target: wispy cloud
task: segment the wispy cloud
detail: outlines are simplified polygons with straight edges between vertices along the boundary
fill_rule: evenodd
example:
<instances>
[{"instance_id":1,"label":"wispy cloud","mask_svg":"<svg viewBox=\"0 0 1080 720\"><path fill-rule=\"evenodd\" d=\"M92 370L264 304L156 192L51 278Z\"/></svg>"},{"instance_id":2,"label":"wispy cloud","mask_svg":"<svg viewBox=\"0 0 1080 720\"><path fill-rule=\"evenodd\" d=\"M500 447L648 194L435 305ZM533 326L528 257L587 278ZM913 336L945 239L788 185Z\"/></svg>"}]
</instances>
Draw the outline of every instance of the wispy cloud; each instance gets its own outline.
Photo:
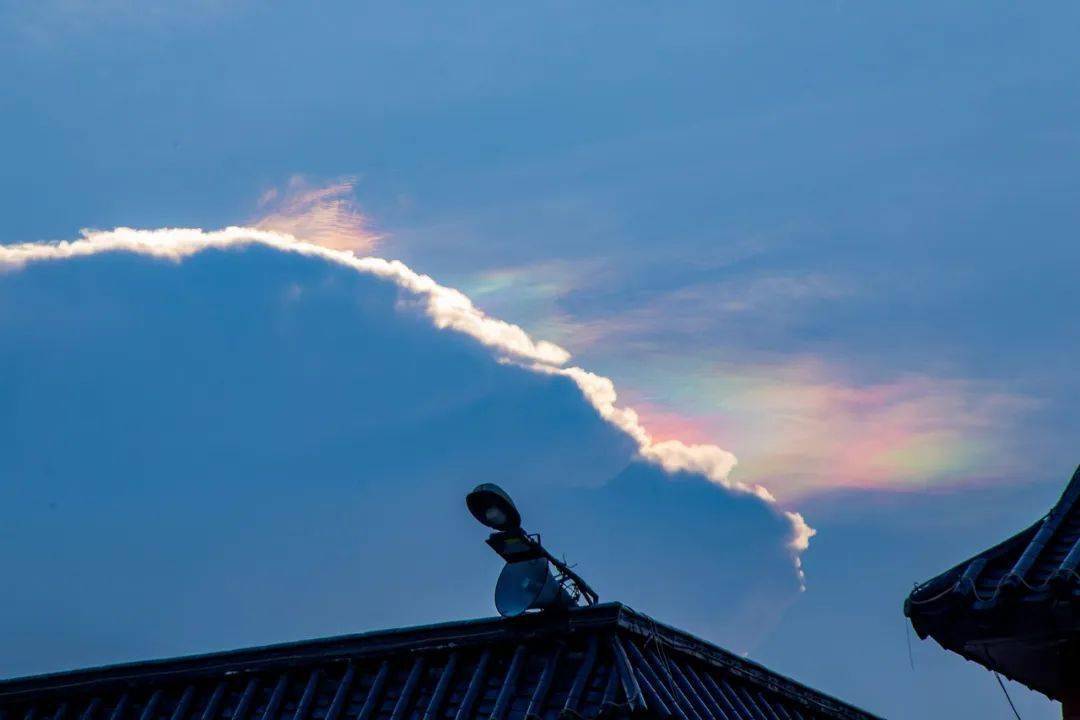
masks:
<instances>
[{"instance_id":1,"label":"wispy cloud","mask_svg":"<svg viewBox=\"0 0 1080 720\"><path fill-rule=\"evenodd\" d=\"M575 292L594 285L606 273L602 263L590 261L546 261L541 263L491 268L468 274L460 279L459 286L475 301L487 310L501 317L511 317L516 322L529 327L533 333L556 342L584 347L580 324L569 316L562 307L562 303Z\"/></svg>"},{"instance_id":2,"label":"wispy cloud","mask_svg":"<svg viewBox=\"0 0 1080 720\"><path fill-rule=\"evenodd\" d=\"M739 450L741 480L766 484L786 500L843 486L912 489L933 485L1008 477L1022 455L1012 443L1015 428L1039 401L1010 391L988 380L908 374L871 382L857 380L850 369L812 357L796 357L756 363L721 363L695 368L679 367L677 362L636 382L634 387L649 387L647 402L634 402L656 436L685 435L689 426L696 435L722 439Z\"/></svg>"},{"instance_id":3,"label":"wispy cloud","mask_svg":"<svg viewBox=\"0 0 1080 720\"><path fill-rule=\"evenodd\" d=\"M1021 419L1038 406L1040 401L992 382L952 373L881 368L874 374L854 361L841 362L825 353L798 349L748 352L746 347L771 347L779 336L790 346L791 326L826 311L830 304L855 302L871 291L854 281L823 273L770 272L696 283L646 294L607 310L581 299L589 290L589 276L571 276L568 269L524 267L495 275L483 297L508 315L583 354L618 380L656 445L669 440L710 447L717 443L737 450L741 462L732 477L750 486L765 486L787 501L843 487L907 489L1005 478L1021 469L1017 459L1026 456L1014 441Z\"/></svg>"},{"instance_id":4,"label":"wispy cloud","mask_svg":"<svg viewBox=\"0 0 1080 720\"><path fill-rule=\"evenodd\" d=\"M381 237L369 229L369 219L362 214L354 198L355 178L344 178L328 185L313 184L301 176L293 176L283 189L272 188L263 193L259 201L260 215L252 222L255 228L290 235L327 248L367 253L374 249Z\"/></svg>"},{"instance_id":5,"label":"wispy cloud","mask_svg":"<svg viewBox=\"0 0 1080 720\"><path fill-rule=\"evenodd\" d=\"M737 327L743 334L758 335L791 324L808 312L825 304L852 298L859 289L848 280L826 274L772 273L695 283L645 294L617 308L597 308L573 318L560 314L553 319L561 329L560 338L578 348L609 344L640 347L665 346L678 341L683 347L698 346L702 340L710 340L720 333L729 334Z\"/></svg>"},{"instance_id":6,"label":"wispy cloud","mask_svg":"<svg viewBox=\"0 0 1080 720\"><path fill-rule=\"evenodd\" d=\"M635 277L631 283L616 270L599 261L549 262L486 270L467 277L463 282L470 295L504 316L512 317L544 336L576 348L577 352L596 349L602 354L607 347L633 348L637 353L678 344L687 353L698 350L721 333L730 336L736 330L745 335L759 336L777 332L831 303L852 300L862 289L850 279L825 273L774 272L721 278L672 286L649 275Z\"/></svg>"}]
</instances>

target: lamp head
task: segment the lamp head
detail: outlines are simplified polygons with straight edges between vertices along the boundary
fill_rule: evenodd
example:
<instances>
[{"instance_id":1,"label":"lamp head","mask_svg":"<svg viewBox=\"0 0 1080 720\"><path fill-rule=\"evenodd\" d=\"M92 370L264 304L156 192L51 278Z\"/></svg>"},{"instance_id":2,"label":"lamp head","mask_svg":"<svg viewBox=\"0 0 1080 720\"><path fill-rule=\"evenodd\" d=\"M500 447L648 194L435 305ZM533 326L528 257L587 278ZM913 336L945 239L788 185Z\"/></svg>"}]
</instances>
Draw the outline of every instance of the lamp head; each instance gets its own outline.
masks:
<instances>
[{"instance_id":1,"label":"lamp head","mask_svg":"<svg viewBox=\"0 0 1080 720\"><path fill-rule=\"evenodd\" d=\"M466 497L466 504L473 516L484 525L498 531L505 531L520 528L521 522L520 514L507 493L497 485L489 483L477 485Z\"/></svg>"}]
</instances>

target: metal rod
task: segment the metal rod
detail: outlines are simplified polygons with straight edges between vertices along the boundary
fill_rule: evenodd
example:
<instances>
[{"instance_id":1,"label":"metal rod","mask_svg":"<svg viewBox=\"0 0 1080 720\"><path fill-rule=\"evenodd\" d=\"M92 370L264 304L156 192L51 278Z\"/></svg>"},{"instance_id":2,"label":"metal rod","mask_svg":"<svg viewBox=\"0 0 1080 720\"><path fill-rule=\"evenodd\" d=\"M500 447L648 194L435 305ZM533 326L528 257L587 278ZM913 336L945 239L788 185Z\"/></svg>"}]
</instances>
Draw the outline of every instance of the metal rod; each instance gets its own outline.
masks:
<instances>
[{"instance_id":1,"label":"metal rod","mask_svg":"<svg viewBox=\"0 0 1080 720\"><path fill-rule=\"evenodd\" d=\"M588 680L596 659L598 642L595 635L589 635L586 651L569 691L563 708L563 712L576 712L579 699L587 685Z\"/></svg>"},{"instance_id":2,"label":"metal rod","mask_svg":"<svg viewBox=\"0 0 1080 720\"><path fill-rule=\"evenodd\" d=\"M683 708L681 707L663 679L652 667L633 641L627 643L629 655L632 656L643 679L652 685L665 704L671 708L671 712L683 720L690 720Z\"/></svg>"},{"instance_id":3,"label":"metal rod","mask_svg":"<svg viewBox=\"0 0 1080 720\"><path fill-rule=\"evenodd\" d=\"M94 697L88 704L87 706L81 714L79 720L92 720L93 716L96 712L101 703L100 698Z\"/></svg>"},{"instance_id":4,"label":"metal rod","mask_svg":"<svg viewBox=\"0 0 1080 720\"><path fill-rule=\"evenodd\" d=\"M456 652L449 655L423 716L423 720L432 720L439 716L440 711L458 662L458 655Z\"/></svg>"},{"instance_id":5,"label":"metal rod","mask_svg":"<svg viewBox=\"0 0 1080 720\"><path fill-rule=\"evenodd\" d=\"M349 662L341 680L339 683L334 696L328 709L324 720L335 720L340 713L346 701L350 689L355 676L355 667L353 663Z\"/></svg>"},{"instance_id":6,"label":"metal rod","mask_svg":"<svg viewBox=\"0 0 1080 720\"><path fill-rule=\"evenodd\" d=\"M520 527L496 532L489 536L487 543L508 562L512 562L543 557L558 570L561 576L572 583L587 605L596 605L599 599L598 594L576 573L564 562L554 556L542 546L539 534L531 535ZM509 545L515 548L511 551L506 550Z\"/></svg>"},{"instance_id":7,"label":"metal rod","mask_svg":"<svg viewBox=\"0 0 1080 720\"><path fill-rule=\"evenodd\" d=\"M703 679L702 684L716 703L718 707L726 707L731 717L737 720L740 716L740 712L726 695L719 687L712 676L708 672L704 671L697 677Z\"/></svg>"},{"instance_id":8,"label":"metal rod","mask_svg":"<svg viewBox=\"0 0 1080 720\"><path fill-rule=\"evenodd\" d=\"M719 720L738 720L727 713L724 707L726 703L722 703L716 698L712 694L704 684L692 665L687 664L684 670L687 677L695 687L698 693L703 699L707 700L711 710L714 714L719 712Z\"/></svg>"},{"instance_id":9,"label":"metal rod","mask_svg":"<svg viewBox=\"0 0 1080 720\"><path fill-rule=\"evenodd\" d=\"M627 702L631 711L640 710L647 710L648 706L643 697L641 687L624 648L617 634L610 635L612 649L615 659L615 664L619 673L624 692L627 698ZM671 714L665 709L656 708L664 714Z\"/></svg>"},{"instance_id":10,"label":"metal rod","mask_svg":"<svg viewBox=\"0 0 1080 720\"><path fill-rule=\"evenodd\" d=\"M776 716L766 707L762 707L752 693L744 687L737 685L733 685L733 692L740 695L744 701L745 705L758 716L765 718L765 720L777 720Z\"/></svg>"},{"instance_id":11,"label":"metal rod","mask_svg":"<svg viewBox=\"0 0 1080 720\"><path fill-rule=\"evenodd\" d=\"M275 720L276 715L284 697L288 682L288 673L282 673L277 682L273 690L262 715L262 720Z\"/></svg>"},{"instance_id":12,"label":"metal rod","mask_svg":"<svg viewBox=\"0 0 1080 720\"><path fill-rule=\"evenodd\" d=\"M144 707L140 715L140 720L150 720L153 718L156 707L160 700L162 693L163 692L159 689L153 692Z\"/></svg>"},{"instance_id":13,"label":"metal rod","mask_svg":"<svg viewBox=\"0 0 1080 720\"><path fill-rule=\"evenodd\" d=\"M417 655L398 697L392 712L390 720L401 720L404 716L424 668L425 659L423 655Z\"/></svg>"},{"instance_id":14,"label":"metal rod","mask_svg":"<svg viewBox=\"0 0 1080 720\"><path fill-rule=\"evenodd\" d=\"M745 686L737 689L742 692L743 696L749 700L749 705L754 708L765 717L769 720L780 720L770 703L766 702L759 692L755 693Z\"/></svg>"},{"instance_id":15,"label":"metal rod","mask_svg":"<svg viewBox=\"0 0 1080 720\"><path fill-rule=\"evenodd\" d=\"M226 682L220 681L215 687L204 709L200 716L200 720L212 720L216 715L226 688Z\"/></svg>"},{"instance_id":16,"label":"metal rod","mask_svg":"<svg viewBox=\"0 0 1080 720\"><path fill-rule=\"evenodd\" d=\"M587 605L592 606L598 604L599 600L599 596L587 583L564 562L556 558L541 545L540 548L547 559L560 573L571 581L579 591L581 595L585 600Z\"/></svg>"},{"instance_id":17,"label":"metal rod","mask_svg":"<svg viewBox=\"0 0 1080 720\"><path fill-rule=\"evenodd\" d=\"M1025 582L1024 578L1035 564L1037 559L1063 522L1070 514L1080 495L1080 467L1078 467L1073 479L1058 502L1043 520L1041 525L1034 536L1010 570L1000 581L999 588L1017 588Z\"/></svg>"},{"instance_id":18,"label":"metal rod","mask_svg":"<svg viewBox=\"0 0 1080 720\"><path fill-rule=\"evenodd\" d=\"M382 689L389 673L389 662L383 660L370 688L364 703L356 720L367 720L373 712L381 696Z\"/></svg>"},{"instance_id":19,"label":"metal rod","mask_svg":"<svg viewBox=\"0 0 1080 720\"><path fill-rule=\"evenodd\" d=\"M320 669L316 668L311 672L307 683L293 715L293 720L304 720L312 703L321 675Z\"/></svg>"},{"instance_id":20,"label":"metal rod","mask_svg":"<svg viewBox=\"0 0 1080 720\"><path fill-rule=\"evenodd\" d=\"M1078 538L1058 567L1051 575L1050 582L1059 585L1069 585L1079 575L1075 572L1080 564L1080 538Z\"/></svg>"},{"instance_id":21,"label":"metal rod","mask_svg":"<svg viewBox=\"0 0 1080 720\"><path fill-rule=\"evenodd\" d=\"M638 679L640 685L648 699L648 701L654 705L663 716L674 716L675 714L670 708L663 696L661 696L656 686L649 678L642 674Z\"/></svg>"},{"instance_id":22,"label":"metal rod","mask_svg":"<svg viewBox=\"0 0 1080 720\"><path fill-rule=\"evenodd\" d=\"M258 685L258 679L254 677L248 681L234 711L231 720L245 720L246 716L251 704Z\"/></svg>"},{"instance_id":23,"label":"metal rod","mask_svg":"<svg viewBox=\"0 0 1080 720\"><path fill-rule=\"evenodd\" d=\"M128 695L125 691L119 698L116 705L110 715L110 720L120 720L121 717L126 707L128 700Z\"/></svg>"},{"instance_id":24,"label":"metal rod","mask_svg":"<svg viewBox=\"0 0 1080 720\"><path fill-rule=\"evenodd\" d=\"M674 676L672 671L676 664L660 656L653 650L647 648L642 652L641 657L661 680L662 683L673 699L676 706L680 708L689 720L708 720L700 714Z\"/></svg>"},{"instance_id":25,"label":"metal rod","mask_svg":"<svg viewBox=\"0 0 1080 720\"><path fill-rule=\"evenodd\" d=\"M954 592L966 595L977 594L976 587L979 576L987 564L987 558L976 558L965 570L954 588Z\"/></svg>"},{"instance_id":26,"label":"metal rod","mask_svg":"<svg viewBox=\"0 0 1080 720\"><path fill-rule=\"evenodd\" d=\"M182 720L187 712L193 698L195 689L194 686L189 685L185 689L178 701L171 715L171 720Z\"/></svg>"},{"instance_id":27,"label":"metal rod","mask_svg":"<svg viewBox=\"0 0 1080 720\"><path fill-rule=\"evenodd\" d=\"M557 643L549 655L533 693L524 717L542 717L544 703L552 682L557 664L564 647L562 643Z\"/></svg>"},{"instance_id":28,"label":"metal rod","mask_svg":"<svg viewBox=\"0 0 1080 720\"><path fill-rule=\"evenodd\" d=\"M667 667L681 693L690 700L692 704L698 711L703 720L717 720L708 703L704 702L701 696L679 666L678 662L669 662Z\"/></svg>"},{"instance_id":29,"label":"metal rod","mask_svg":"<svg viewBox=\"0 0 1080 720\"><path fill-rule=\"evenodd\" d=\"M600 705L600 713L603 714L606 708L616 703L615 697L619 686L619 670L613 665L610 670L605 685Z\"/></svg>"},{"instance_id":30,"label":"metal rod","mask_svg":"<svg viewBox=\"0 0 1080 720\"><path fill-rule=\"evenodd\" d=\"M788 711L781 701L768 703L769 707L779 720L794 720L793 716ZM758 692L759 698L763 701L768 701L760 691Z\"/></svg>"},{"instance_id":31,"label":"metal rod","mask_svg":"<svg viewBox=\"0 0 1080 720\"><path fill-rule=\"evenodd\" d=\"M525 646L520 644L516 648L512 657L494 706L490 715L490 720L501 720L515 689L516 681L519 672L525 655Z\"/></svg>"},{"instance_id":32,"label":"metal rod","mask_svg":"<svg viewBox=\"0 0 1080 720\"><path fill-rule=\"evenodd\" d=\"M455 720L466 720L470 717L473 705L480 690L483 680L486 667L490 657L490 649L485 649L479 658L468 686L465 694L455 716Z\"/></svg>"},{"instance_id":33,"label":"metal rod","mask_svg":"<svg viewBox=\"0 0 1080 720\"><path fill-rule=\"evenodd\" d=\"M741 713L744 717L754 717L752 712L729 684L722 678L718 681L710 675L706 675L706 682L711 683L718 693L722 694L735 709L737 715Z\"/></svg>"}]
</instances>

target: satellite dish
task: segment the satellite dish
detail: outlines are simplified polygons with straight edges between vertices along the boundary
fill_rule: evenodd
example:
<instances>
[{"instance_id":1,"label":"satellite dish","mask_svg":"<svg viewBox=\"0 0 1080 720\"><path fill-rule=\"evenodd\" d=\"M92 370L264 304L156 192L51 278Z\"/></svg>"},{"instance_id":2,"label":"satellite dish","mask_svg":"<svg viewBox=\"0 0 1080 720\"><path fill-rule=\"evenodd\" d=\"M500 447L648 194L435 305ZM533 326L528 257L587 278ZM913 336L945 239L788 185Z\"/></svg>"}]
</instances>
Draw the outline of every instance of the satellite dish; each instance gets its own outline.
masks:
<instances>
[{"instance_id":1,"label":"satellite dish","mask_svg":"<svg viewBox=\"0 0 1080 720\"><path fill-rule=\"evenodd\" d=\"M568 607L575 604L551 570L546 558L535 559L509 563L503 569L497 582L495 596L495 604L498 611L504 617L518 616L530 609L557 607Z\"/></svg>"}]
</instances>

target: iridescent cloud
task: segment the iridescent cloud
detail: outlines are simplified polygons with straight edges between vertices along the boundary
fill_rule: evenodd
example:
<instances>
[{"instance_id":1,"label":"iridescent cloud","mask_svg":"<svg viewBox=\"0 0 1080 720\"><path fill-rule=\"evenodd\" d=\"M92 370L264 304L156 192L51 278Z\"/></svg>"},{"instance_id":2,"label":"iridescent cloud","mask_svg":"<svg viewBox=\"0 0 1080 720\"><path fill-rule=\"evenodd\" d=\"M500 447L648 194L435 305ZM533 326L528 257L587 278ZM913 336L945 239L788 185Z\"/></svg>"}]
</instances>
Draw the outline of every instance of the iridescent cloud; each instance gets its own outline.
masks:
<instances>
[{"instance_id":1,"label":"iridescent cloud","mask_svg":"<svg viewBox=\"0 0 1080 720\"><path fill-rule=\"evenodd\" d=\"M686 367L672 359L643 373L632 369L631 387L650 389L626 392L657 438L670 436L711 438L739 450L740 464L737 476L745 482L765 483L785 500L840 487L873 487L906 490L944 483L1005 478L1021 453L1010 443L1016 423L1039 403L1032 398L1012 393L988 381L909 374L875 382L858 382L850 369L812 357L794 357L767 362Z\"/></svg>"},{"instance_id":2,"label":"iridescent cloud","mask_svg":"<svg viewBox=\"0 0 1080 720\"><path fill-rule=\"evenodd\" d=\"M740 461L732 476L751 485L764 485L785 500L839 488L868 487L902 490L944 484L1006 478L1025 454L1013 443L1018 422L1040 402L991 382L950 374L866 368L816 354L748 351L759 336L768 345L772 330L827 304L857 299L860 289L850 283L823 275L761 275L673 288L612 312L581 302L580 294L591 280L566 268L522 268L499 275L508 281L489 284L481 302L570 348L615 379L656 442L668 439L734 448ZM531 291L541 280L548 292L541 298Z\"/></svg>"},{"instance_id":3,"label":"iridescent cloud","mask_svg":"<svg viewBox=\"0 0 1080 720\"><path fill-rule=\"evenodd\" d=\"M255 228L301 237L307 241L330 249L370 252L382 237L370 230L368 218L361 213L353 197L355 178L345 178L327 185L313 185L301 176L292 176L284 189L272 188L263 193L259 201L260 215L251 222Z\"/></svg>"}]
</instances>

